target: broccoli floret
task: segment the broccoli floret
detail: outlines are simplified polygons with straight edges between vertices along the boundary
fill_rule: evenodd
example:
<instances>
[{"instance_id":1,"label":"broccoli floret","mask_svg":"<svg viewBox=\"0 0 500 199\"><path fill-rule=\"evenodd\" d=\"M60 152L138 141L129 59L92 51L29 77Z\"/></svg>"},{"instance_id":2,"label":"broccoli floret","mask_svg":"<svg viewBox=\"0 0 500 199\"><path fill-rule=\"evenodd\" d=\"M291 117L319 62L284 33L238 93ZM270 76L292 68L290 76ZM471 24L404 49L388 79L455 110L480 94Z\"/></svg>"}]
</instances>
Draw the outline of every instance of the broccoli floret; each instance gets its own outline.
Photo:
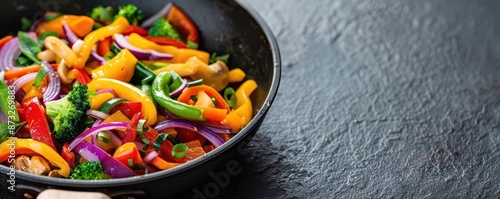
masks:
<instances>
[{"instance_id":1,"label":"broccoli floret","mask_svg":"<svg viewBox=\"0 0 500 199\"><path fill-rule=\"evenodd\" d=\"M72 141L74 138L84 131L86 127L85 120L87 116L86 112L90 109L90 103L88 93L88 86L77 83L69 94L63 98L56 101L47 102L46 105L47 114L51 119L54 124L54 136L57 142L61 144Z\"/></svg>"},{"instance_id":2,"label":"broccoli floret","mask_svg":"<svg viewBox=\"0 0 500 199\"><path fill-rule=\"evenodd\" d=\"M160 36L169 37L178 40L180 40L180 37L178 33L174 28L167 20L163 18L159 18L154 22L152 26L149 30L149 33L148 31L149 36Z\"/></svg>"},{"instance_id":3,"label":"broccoli floret","mask_svg":"<svg viewBox=\"0 0 500 199\"><path fill-rule=\"evenodd\" d=\"M96 20L105 21L112 21L113 19L114 13L114 9L110 6L105 7L101 6L97 6L96 8L95 6L89 14L90 17Z\"/></svg>"},{"instance_id":4,"label":"broccoli floret","mask_svg":"<svg viewBox=\"0 0 500 199\"><path fill-rule=\"evenodd\" d=\"M118 12L115 16L115 19L121 16L125 17L128 20L130 24L134 25L138 25L139 21L143 19L143 15L141 11L134 5L130 4L127 5L118 7Z\"/></svg>"},{"instance_id":5,"label":"broccoli floret","mask_svg":"<svg viewBox=\"0 0 500 199\"><path fill-rule=\"evenodd\" d=\"M76 167L75 168L70 176L70 179L83 180L95 180L108 179L112 178L112 177L105 173L101 164L99 161L88 161L82 164L81 164Z\"/></svg>"}]
</instances>

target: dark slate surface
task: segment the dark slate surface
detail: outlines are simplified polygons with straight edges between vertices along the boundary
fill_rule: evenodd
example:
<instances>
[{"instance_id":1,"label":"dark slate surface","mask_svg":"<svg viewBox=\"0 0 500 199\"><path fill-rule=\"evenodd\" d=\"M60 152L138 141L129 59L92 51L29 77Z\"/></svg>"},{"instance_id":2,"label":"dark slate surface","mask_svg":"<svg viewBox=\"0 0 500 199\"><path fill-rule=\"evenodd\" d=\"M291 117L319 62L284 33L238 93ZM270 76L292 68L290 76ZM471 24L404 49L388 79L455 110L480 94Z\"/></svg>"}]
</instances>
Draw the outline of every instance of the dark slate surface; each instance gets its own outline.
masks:
<instances>
[{"instance_id":1,"label":"dark slate surface","mask_svg":"<svg viewBox=\"0 0 500 199\"><path fill-rule=\"evenodd\" d=\"M243 167L243 172L231 178L229 185L206 190L201 185L180 197L188 197L197 191L207 197L212 196L223 198L436 198L500 198L498 186L500 182L500 125L500 78L500 20L500 1L430 0L411 1L385 0L306 1L294 0L244 0L257 10L274 32L279 42L283 62L282 79L280 89L264 123L253 140L237 160Z\"/></svg>"}]
</instances>

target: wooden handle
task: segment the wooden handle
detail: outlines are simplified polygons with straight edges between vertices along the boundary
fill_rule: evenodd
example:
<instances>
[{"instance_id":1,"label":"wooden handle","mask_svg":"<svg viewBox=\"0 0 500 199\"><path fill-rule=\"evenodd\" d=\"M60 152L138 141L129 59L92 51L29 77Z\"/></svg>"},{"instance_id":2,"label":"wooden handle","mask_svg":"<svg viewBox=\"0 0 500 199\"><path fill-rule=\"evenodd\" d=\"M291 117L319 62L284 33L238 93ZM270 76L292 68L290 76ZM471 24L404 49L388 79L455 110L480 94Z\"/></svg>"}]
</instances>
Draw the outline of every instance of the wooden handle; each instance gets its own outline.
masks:
<instances>
[{"instance_id":1,"label":"wooden handle","mask_svg":"<svg viewBox=\"0 0 500 199\"><path fill-rule=\"evenodd\" d=\"M88 192L74 191L70 191L54 189L47 189L39 194L36 199L89 199L111 199L110 197L102 193L98 192Z\"/></svg>"}]
</instances>

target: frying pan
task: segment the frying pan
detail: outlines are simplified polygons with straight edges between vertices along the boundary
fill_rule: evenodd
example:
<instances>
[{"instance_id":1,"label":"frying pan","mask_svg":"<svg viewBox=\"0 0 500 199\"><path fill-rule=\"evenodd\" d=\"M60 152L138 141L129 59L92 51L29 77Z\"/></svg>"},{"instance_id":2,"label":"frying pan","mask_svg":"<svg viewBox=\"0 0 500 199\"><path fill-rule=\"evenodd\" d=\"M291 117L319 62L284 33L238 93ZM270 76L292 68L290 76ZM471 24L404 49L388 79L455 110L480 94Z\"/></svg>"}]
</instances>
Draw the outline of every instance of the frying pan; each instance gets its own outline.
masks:
<instances>
[{"instance_id":1,"label":"frying pan","mask_svg":"<svg viewBox=\"0 0 500 199\"><path fill-rule=\"evenodd\" d=\"M113 198L166 198L175 195L192 188L208 179L211 172L228 167L235 156L249 141L257 131L273 101L279 85L281 71L279 50L277 43L270 30L258 15L250 8L238 1L228 0L174 0L173 2L187 13L198 27L201 35L200 48L209 52L230 53L229 67L239 67L245 71L248 77L253 79L258 83L259 87L251 96L254 107L254 119L228 142L202 157L172 169L142 176L120 179L93 181L77 181L66 179L45 177L22 172L15 172L16 195L22 197L26 194L36 197L40 192L48 188L53 189L96 192L101 192ZM116 8L118 5L133 4L138 6L142 10L146 17L151 16L164 6L169 1L150 1L128 0L106 1L88 0L84 1L68 0L11 0L2 2L0 8L2 19L0 23L0 35L15 34L20 28L20 17L39 18L45 11L53 11L76 14L85 14L98 5L110 5ZM0 169L0 182L3 189L7 191L7 181L9 169L2 165Z\"/></svg>"}]
</instances>

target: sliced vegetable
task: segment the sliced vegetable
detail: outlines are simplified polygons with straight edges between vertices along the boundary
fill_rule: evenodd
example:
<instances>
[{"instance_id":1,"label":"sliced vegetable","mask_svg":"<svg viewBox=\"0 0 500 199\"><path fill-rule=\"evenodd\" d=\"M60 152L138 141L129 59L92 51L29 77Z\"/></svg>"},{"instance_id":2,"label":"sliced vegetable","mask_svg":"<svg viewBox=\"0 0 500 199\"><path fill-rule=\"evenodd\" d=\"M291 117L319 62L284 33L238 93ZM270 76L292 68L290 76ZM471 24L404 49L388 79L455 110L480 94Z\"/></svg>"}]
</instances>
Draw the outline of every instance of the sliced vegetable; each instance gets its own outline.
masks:
<instances>
[{"instance_id":1,"label":"sliced vegetable","mask_svg":"<svg viewBox=\"0 0 500 199\"><path fill-rule=\"evenodd\" d=\"M131 51L134 56L141 60L172 60L173 56L172 54L160 52L153 50L149 49L139 48L129 43L129 42L123 35L119 34L115 34L113 37L115 40L115 44L121 49L127 49ZM133 35L137 35L139 34L133 33L131 34Z\"/></svg>"},{"instance_id":2,"label":"sliced vegetable","mask_svg":"<svg viewBox=\"0 0 500 199\"><path fill-rule=\"evenodd\" d=\"M47 74L49 72L49 68L48 68L44 66L42 66L40 70L38 72L32 85L36 87L38 87L39 86L43 79Z\"/></svg>"},{"instance_id":3,"label":"sliced vegetable","mask_svg":"<svg viewBox=\"0 0 500 199\"><path fill-rule=\"evenodd\" d=\"M83 140L75 146L74 151L89 161L100 161L104 170L104 172L110 175L114 178L122 178L136 176L136 175L131 169L114 158L105 151L90 143L84 140Z\"/></svg>"},{"instance_id":4,"label":"sliced vegetable","mask_svg":"<svg viewBox=\"0 0 500 199\"><path fill-rule=\"evenodd\" d=\"M109 78L119 80L125 82L127 82L131 80L134 74L134 69L138 61L132 53L128 49L124 49L113 58L105 64L98 68L92 71L92 79Z\"/></svg>"},{"instance_id":5,"label":"sliced vegetable","mask_svg":"<svg viewBox=\"0 0 500 199\"><path fill-rule=\"evenodd\" d=\"M155 106L153 102L146 93L135 87L129 84L116 80L105 78L95 79L91 82L88 85L89 90L97 90L107 88L113 88L116 93L117 93L118 97L124 98L132 102L142 102L142 107L141 111L147 121L147 124L150 125L155 124L157 120L157 112Z\"/></svg>"},{"instance_id":6,"label":"sliced vegetable","mask_svg":"<svg viewBox=\"0 0 500 199\"><path fill-rule=\"evenodd\" d=\"M196 95L198 92L203 91L211 97L215 98L217 102L217 108L224 109L226 109L229 113L231 110L229 106L226 102L224 98L213 88L209 86L205 85L199 85L197 86L189 87L184 90L178 98L177 101L185 103L189 103L190 98L192 95Z\"/></svg>"},{"instance_id":7,"label":"sliced vegetable","mask_svg":"<svg viewBox=\"0 0 500 199\"><path fill-rule=\"evenodd\" d=\"M118 105L128 101L127 99L119 98L114 98L107 101L100 106L98 110L105 113L109 113L114 107Z\"/></svg>"},{"instance_id":8,"label":"sliced vegetable","mask_svg":"<svg viewBox=\"0 0 500 199\"><path fill-rule=\"evenodd\" d=\"M156 75L154 72L141 62L139 60L136 65L133 77L132 78L130 81L130 83L135 84L148 84L153 81L156 76Z\"/></svg>"},{"instance_id":9,"label":"sliced vegetable","mask_svg":"<svg viewBox=\"0 0 500 199\"><path fill-rule=\"evenodd\" d=\"M238 99L236 105L232 108L236 109L234 111L229 113L224 120L223 123L231 126L233 130L238 131L245 125L249 123L252 117L253 113L253 108L252 103L250 99L250 95L257 87L257 83L253 80L247 80L236 90L235 94L237 99Z\"/></svg>"},{"instance_id":10,"label":"sliced vegetable","mask_svg":"<svg viewBox=\"0 0 500 199\"><path fill-rule=\"evenodd\" d=\"M203 136L209 141L213 144L218 147L224 143L224 140L214 132L211 130L205 127L183 119L171 119L173 120L169 120L163 121L159 123L154 127L156 131L161 131L170 128L181 128L191 130L193 130L199 133Z\"/></svg>"},{"instance_id":11,"label":"sliced vegetable","mask_svg":"<svg viewBox=\"0 0 500 199\"><path fill-rule=\"evenodd\" d=\"M80 134L74 139L71 142L68 147L68 150L73 151L74 148L79 144L84 141L87 137L91 136L95 136L98 132L110 130L124 130L128 128L128 124L123 122L111 122L109 123L101 124L93 127L87 130Z\"/></svg>"},{"instance_id":12,"label":"sliced vegetable","mask_svg":"<svg viewBox=\"0 0 500 199\"><path fill-rule=\"evenodd\" d=\"M120 33L129 25L128 20L123 17L118 17L114 22L108 25L98 29L86 35L83 41L85 41L84 42L79 53L78 54L78 59L74 66L78 68L82 68L86 65L85 64L91 53L92 49L96 43L102 39L113 35L113 34Z\"/></svg>"},{"instance_id":13,"label":"sliced vegetable","mask_svg":"<svg viewBox=\"0 0 500 199\"><path fill-rule=\"evenodd\" d=\"M227 87L224 91L224 98L229 107L231 107L231 108L235 106L237 102L237 98L235 94L235 90L231 87Z\"/></svg>"},{"instance_id":14,"label":"sliced vegetable","mask_svg":"<svg viewBox=\"0 0 500 199\"><path fill-rule=\"evenodd\" d=\"M48 21L39 25L36 30L37 34L41 34L46 31L50 31L57 32L60 37L66 37L62 27L65 22L70 28L78 37L83 37L93 30L92 29L94 22L92 18L82 15L63 15L53 20Z\"/></svg>"},{"instance_id":15,"label":"sliced vegetable","mask_svg":"<svg viewBox=\"0 0 500 199\"><path fill-rule=\"evenodd\" d=\"M188 146L187 145L183 143L181 143L174 145L174 146L172 150L172 156L176 158L183 158L186 154L188 150Z\"/></svg>"},{"instance_id":16,"label":"sliced vegetable","mask_svg":"<svg viewBox=\"0 0 500 199\"><path fill-rule=\"evenodd\" d=\"M123 102L116 105L108 112L113 113L119 111L129 118L132 118L136 113L141 112L142 108L142 106L141 102L130 102L126 101L128 102Z\"/></svg>"},{"instance_id":17,"label":"sliced vegetable","mask_svg":"<svg viewBox=\"0 0 500 199\"><path fill-rule=\"evenodd\" d=\"M41 104L38 98L33 98L24 102L25 111L25 115L28 127L30 131L30 136L33 140L41 142L46 144L51 147L55 150L56 149L50 131L45 113L45 110Z\"/></svg>"},{"instance_id":18,"label":"sliced vegetable","mask_svg":"<svg viewBox=\"0 0 500 199\"><path fill-rule=\"evenodd\" d=\"M20 31L19 31L17 35L19 40L18 45L19 43L19 48L21 51L23 55L24 55L36 64L41 64L40 60L38 60L37 55L37 54L41 52L41 48L40 47L36 41L29 37L27 33Z\"/></svg>"},{"instance_id":19,"label":"sliced vegetable","mask_svg":"<svg viewBox=\"0 0 500 199\"><path fill-rule=\"evenodd\" d=\"M75 158L74 153L69 151L68 148L68 143L65 143L62 148L61 155L64 160L69 164L70 168L74 169L75 167Z\"/></svg>"},{"instance_id":20,"label":"sliced vegetable","mask_svg":"<svg viewBox=\"0 0 500 199\"><path fill-rule=\"evenodd\" d=\"M42 156L53 164L57 166L60 170L57 170L58 174L64 177L68 177L70 173L70 167L66 161L59 155L55 149L48 145L44 143L31 139L26 139L10 138L0 144L0 162L3 162L7 160L11 151L11 147L15 148L16 155L28 154L33 155L38 154Z\"/></svg>"},{"instance_id":21,"label":"sliced vegetable","mask_svg":"<svg viewBox=\"0 0 500 199\"><path fill-rule=\"evenodd\" d=\"M188 45L190 45L197 48L197 44L199 43L199 34L196 26L189 17L189 16L182 11L178 6L174 5L173 5L166 19L174 26L185 39L183 40L187 41Z\"/></svg>"},{"instance_id":22,"label":"sliced vegetable","mask_svg":"<svg viewBox=\"0 0 500 199\"><path fill-rule=\"evenodd\" d=\"M174 46L178 48L187 48L186 44L185 44L178 40L171 38L159 36L145 36L140 34L138 35L144 36L144 38L150 41L154 42L159 45L167 45Z\"/></svg>"},{"instance_id":23,"label":"sliced vegetable","mask_svg":"<svg viewBox=\"0 0 500 199\"><path fill-rule=\"evenodd\" d=\"M205 63L208 63L210 55L207 52L193 49L178 48L174 46L166 45L159 45L153 42L148 40L141 36L134 33L129 36L128 42L132 45L138 48L145 50L153 50L158 52L171 54L174 58L170 61L173 63L183 63L191 57L196 56Z\"/></svg>"},{"instance_id":24,"label":"sliced vegetable","mask_svg":"<svg viewBox=\"0 0 500 199\"><path fill-rule=\"evenodd\" d=\"M230 83L234 83L243 81L246 75L244 71L239 68L235 68L230 70L228 76L228 82Z\"/></svg>"},{"instance_id":25,"label":"sliced vegetable","mask_svg":"<svg viewBox=\"0 0 500 199\"><path fill-rule=\"evenodd\" d=\"M124 35L129 35L133 33L134 33L138 34L142 36L146 36L148 35L148 31L147 30L142 28L138 26L132 25L128 26L123 32Z\"/></svg>"}]
</instances>

